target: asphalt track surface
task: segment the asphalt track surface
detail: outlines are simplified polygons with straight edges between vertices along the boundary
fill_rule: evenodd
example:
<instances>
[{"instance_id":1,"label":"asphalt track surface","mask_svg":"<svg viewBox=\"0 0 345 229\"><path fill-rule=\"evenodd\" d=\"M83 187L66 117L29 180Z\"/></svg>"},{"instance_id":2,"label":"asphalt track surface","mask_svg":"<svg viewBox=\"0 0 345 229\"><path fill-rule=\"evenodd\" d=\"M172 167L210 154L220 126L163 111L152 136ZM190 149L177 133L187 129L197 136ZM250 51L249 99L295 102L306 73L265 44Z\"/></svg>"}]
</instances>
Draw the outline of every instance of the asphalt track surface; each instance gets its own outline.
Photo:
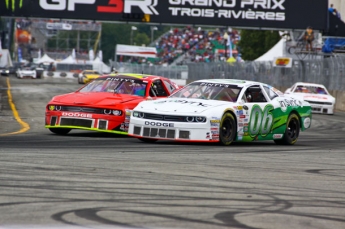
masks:
<instances>
[{"instance_id":1,"label":"asphalt track surface","mask_svg":"<svg viewBox=\"0 0 345 229\"><path fill-rule=\"evenodd\" d=\"M78 226L85 228L212 228L243 228L247 229L266 228L300 228L307 229L324 228L345 229L345 113L338 112L334 115L314 115L311 129L302 133L295 146L278 146L271 142L255 142L247 144L234 144L228 147L205 144L177 144L162 141L154 144L145 144L133 138L85 131L73 131L66 136L54 135L44 128L44 112L46 103L55 95L73 91L80 86L72 79L21 79L0 77L1 106L0 114L0 228L62 228ZM16 118L13 112L13 104L18 113ZM7 85L12 86L9 95ZM8 97L12 97L12 106Z\"/></svg>"}]
</instances>

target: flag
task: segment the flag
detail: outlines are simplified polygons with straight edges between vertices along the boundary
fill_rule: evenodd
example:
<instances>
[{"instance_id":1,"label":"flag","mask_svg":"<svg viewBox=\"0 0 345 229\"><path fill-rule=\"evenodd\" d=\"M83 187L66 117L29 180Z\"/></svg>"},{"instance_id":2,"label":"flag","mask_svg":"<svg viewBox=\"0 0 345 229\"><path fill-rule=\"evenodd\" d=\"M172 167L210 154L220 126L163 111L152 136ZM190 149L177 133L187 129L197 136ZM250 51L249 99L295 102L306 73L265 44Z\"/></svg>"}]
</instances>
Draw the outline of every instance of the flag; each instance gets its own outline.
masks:
<instances>
[{"instance_id":1,"label":"flag","mask_svg":"<svg viewBox=\"0 0 345 229\"><path fill-rule=\"evenodd\" d=\"M21 48L18 48L18 62L22 62L23 60L22 56L22 52Z\"/></svg>"},{"instance_id":2,"label":"flag","mask_svg":"<svg viewBox=\"0 0 345 229\"><path fill-rule=\"evenodd\" d=\"M103 54L101 49L98 53L98 56L101 61L103 61Z\"/></svg>"},{"instance_id":3,"label":"flag","mask_svg":"<svg viewBox=\"0 0 345 229\"><path fill-rule=\"evenodd\" d=\"M72 51L72 56L75 61L76 59L76 52L74 48Z\"/></svg>"},{"instance_id":4,"label":"flag","mask_svg":"<svg viewBox=\"0 0 345 229\"><path fill-rule=\"evenodd\" d=\"M92 61L94 60L94 53L93 49L90 49L89 52L89 60Z\"/></svg>"},{"instance_id":5,"label":"flag","mask_svg":"<svg viewBox=\"0 0 345 229\"><path fill-rule=\"evenodd\" d=\"M228 36L227 46L229 46L229 58L232 58L233 56L232 52L232 48L231 35Z\"/></svg>"},{"instance_id":6,"label":"flag","mask_svg":"<svg viewBox=\"0 0 345 229\"><path fill-rule=\"evenodd\" d=\"M38 52L38 60L41 59L41 49L39 49Z\"/></svg>"}]
</instances>

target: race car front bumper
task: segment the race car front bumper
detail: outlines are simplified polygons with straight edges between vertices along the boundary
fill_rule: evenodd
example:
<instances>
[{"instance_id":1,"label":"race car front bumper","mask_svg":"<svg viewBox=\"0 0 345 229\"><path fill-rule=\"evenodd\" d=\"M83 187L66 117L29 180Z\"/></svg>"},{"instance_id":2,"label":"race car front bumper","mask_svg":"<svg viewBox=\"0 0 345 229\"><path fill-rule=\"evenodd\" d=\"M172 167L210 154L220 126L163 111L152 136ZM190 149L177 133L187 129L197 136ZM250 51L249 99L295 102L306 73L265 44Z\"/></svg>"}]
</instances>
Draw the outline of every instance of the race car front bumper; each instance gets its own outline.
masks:
<instances>
[{"instance_id":1,"label":"race car front bumper","mask_svg":"<svg viewBox=\"0 0 345 229\"><path fill-rule=\"evenodd\" d=\"M45 124L46 122L45 128L61 128L78 129L96 131L101 132L105 132L119 134L123 134L127 135L128 128L129 124L129 117L131 116L126 115L118 116L114 116L99 114L94 114L74 112L46 111Z\"/></svg>"},{"instance_id":2,"label":"race car front bumper","mask_svg":"<svg viewBox=\"0 0 345 229\"><path fill-rule=\"evenodd\" d=\"M325 114L334 114L334 105L317 104L315 104L311 102L309 102L311 106L312 109L312 113Z\"/></svg>"},{"instance_id":3,"label":"race car front bumper","mask_svg":"<svg viewBox=\"0 0 345 229\"><path fill-rule=\"evenodd\" d=\"M131 117L131 121L129 126L128 135L138 138L147 138L161 140L170 140L184 142L219 142L219 121L217 126L211 126L209 121L202 123L177 122L163 121L158 121L154 120Z\"/></svg>"}]
</instances>

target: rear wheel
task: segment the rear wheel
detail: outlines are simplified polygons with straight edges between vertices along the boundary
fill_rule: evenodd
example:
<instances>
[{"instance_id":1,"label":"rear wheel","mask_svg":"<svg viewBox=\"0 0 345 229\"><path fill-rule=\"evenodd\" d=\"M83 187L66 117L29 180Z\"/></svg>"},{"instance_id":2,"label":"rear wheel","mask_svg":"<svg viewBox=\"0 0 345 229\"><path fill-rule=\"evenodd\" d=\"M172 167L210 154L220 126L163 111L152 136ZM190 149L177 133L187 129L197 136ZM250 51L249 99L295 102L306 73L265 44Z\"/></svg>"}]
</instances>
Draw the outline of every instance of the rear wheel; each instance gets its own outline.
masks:
<instances>
[{"instance_id":1,"label":"rear wheel","mask_svg":"<svg viewBox=\"0 0 345 229\"><path fill-rule=\"evenodd\" d=\"M236 124L236 122L234 116L230 113L225 113L222 118L220 123L219 136L220 143L223 145L229 145L235 140L237 127Z\"/></svg>"},{"instance_id":2,"label":"rear wheel","mask_svg":"<svg viewBox=\"0 0 345 229\"><path fill-rule=\"evenodd\" d=\"M62 128L49 128L49 130L53 133L60 135L64 135L68 134L71 130L72 129Z\"/></svg>"},{"instance_id":3,"label":"rear wheel","mask_svg":"<svg viewBox=\"0 0 345 229\"><path fill-rule=\"evenodd\" d=\"M300 131L300 123L299 118L296 114L292 113L294 114L290 114L289 119L288 117L287 125L283 138L278 140L274 140L275 143L281 145L292 145L296 143L298 139Z\"/></svg>"},{"instance_id":4,"label":"rear wheel","mask_svg":"<svg viewBox=\"0 0 345 229\"><path fill-rule=\"evenodd\" d=\"M147 143L153 143L157 141L157 139L142 138L141 138L138 139L141 141Z\"/></svg>"}]
</instances>

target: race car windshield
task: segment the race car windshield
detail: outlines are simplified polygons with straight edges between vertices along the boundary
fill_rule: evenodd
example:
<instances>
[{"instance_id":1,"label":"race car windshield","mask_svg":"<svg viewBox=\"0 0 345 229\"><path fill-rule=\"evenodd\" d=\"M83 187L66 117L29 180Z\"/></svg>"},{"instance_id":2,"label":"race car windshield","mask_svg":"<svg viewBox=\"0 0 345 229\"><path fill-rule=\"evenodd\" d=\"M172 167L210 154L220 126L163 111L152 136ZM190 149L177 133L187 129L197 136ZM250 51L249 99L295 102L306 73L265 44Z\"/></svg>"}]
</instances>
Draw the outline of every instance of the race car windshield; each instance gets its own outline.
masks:
<instances>
[{"instance_id":1,"label":"race car windshield","mask_svg":"<svg viewBox=\"0 0 345 229\"><path fill-rule=\"evenodd\" d=\"M319 86L300 85L299 85L295 88L294 92L297 93L302 93L317 94L328 95L328 94L327 90L323 87Z\"/></svg>"},{"instance_id":2,"label":"race car windshield","mask_svg":"<svg viewBox=\"0 0 345 229\"><path fill-rule=\"evenodd\" d=\"M227 84L206 83L202 83L198 82L199 83L193 83L186 86L182 89L178 91L174 94L169 97L172 98L192 98L199 99L218 100L223 101L236 102L239 94L241 90L241 88L235 85Z\"/></svg>"},{"instance_id":3,"label":"race car windshield","mask_svg":"<svg viewBox=\"0 0 345 229\"><path fill-rule=\"evenodd\" d=\"M147 84L140 80L133 79L129 78L120 78L111 77L107 78L99 78L92 81L84 87L78 91L81 92L106 92L120 94L124 94L140 96L144 97L145 95Z\"/></svg>"}]
</instances>

